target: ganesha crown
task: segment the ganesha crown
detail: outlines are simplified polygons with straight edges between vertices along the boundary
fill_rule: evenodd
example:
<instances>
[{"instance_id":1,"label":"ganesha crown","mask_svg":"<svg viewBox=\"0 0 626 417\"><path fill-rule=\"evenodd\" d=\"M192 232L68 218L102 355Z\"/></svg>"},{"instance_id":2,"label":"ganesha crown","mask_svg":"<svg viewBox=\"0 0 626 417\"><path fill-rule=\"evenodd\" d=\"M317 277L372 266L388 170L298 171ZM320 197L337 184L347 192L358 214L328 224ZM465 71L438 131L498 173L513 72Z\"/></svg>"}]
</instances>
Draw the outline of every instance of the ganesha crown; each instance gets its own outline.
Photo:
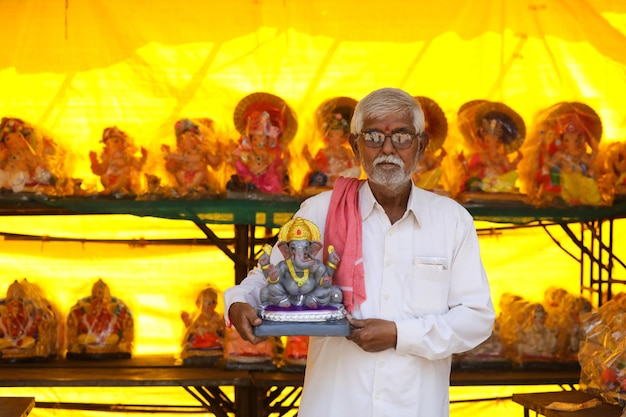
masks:
<instances>
[{"instance_id":1,"label":"ganesha crown","mask_svg":"<svg viewBox=\"0 0 626 417\"><path fill-rule=\"evenodd\" d=\"M282 226L278 237L279 241L283 241L288 242L297 240L318 241L321 239L319 230L314 223L300 217L291 220Z\"/></svg>"}]
</instances>

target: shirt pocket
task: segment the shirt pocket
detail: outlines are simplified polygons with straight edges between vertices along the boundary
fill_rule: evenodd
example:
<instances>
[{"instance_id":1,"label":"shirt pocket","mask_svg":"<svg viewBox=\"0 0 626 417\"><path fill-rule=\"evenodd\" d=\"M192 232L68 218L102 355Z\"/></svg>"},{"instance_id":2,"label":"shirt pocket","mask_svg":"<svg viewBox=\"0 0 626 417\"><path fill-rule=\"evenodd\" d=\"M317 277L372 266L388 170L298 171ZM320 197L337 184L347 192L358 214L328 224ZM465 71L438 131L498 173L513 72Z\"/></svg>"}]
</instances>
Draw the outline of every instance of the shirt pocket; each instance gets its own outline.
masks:
<instances>
[{"instance_id":1,"label":"shirt pocket","mask_svg":"<svg viewBox=\"0 0 626 417\"><path fill-rule=\"evenodd\" d=\"M430 272L434 273L433 274L432 278L437 279L438 277L437 271L448 271L448 259L444 257L414 257L413 262L413 270L417 273L424 273L426 278L430 277Z\"/></svg>"},{"instance_id":2,"label":"shirt pocket","mask_svg":"<svg viewBox=\"0 0 626 417\"><path fill-rule=\"evenodd\" d=\"M406 277L404 297L404 307L411 316L420 316L426 314L440 314L448 311L448 298L450 279L450 271L448 258L442 257L414 257L410 270Z\"/></svg>"}]
</instances>

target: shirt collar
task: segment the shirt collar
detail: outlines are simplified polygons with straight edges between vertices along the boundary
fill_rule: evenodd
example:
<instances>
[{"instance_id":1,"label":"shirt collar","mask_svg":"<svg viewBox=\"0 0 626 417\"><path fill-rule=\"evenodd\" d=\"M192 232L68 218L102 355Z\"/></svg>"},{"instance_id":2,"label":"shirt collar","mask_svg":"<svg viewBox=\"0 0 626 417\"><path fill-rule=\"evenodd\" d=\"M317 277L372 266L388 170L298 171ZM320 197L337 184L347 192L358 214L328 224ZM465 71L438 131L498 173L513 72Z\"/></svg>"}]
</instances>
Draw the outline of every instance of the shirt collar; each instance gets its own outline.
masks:
<instances>
[{"instance_id":1,"label":"shirt collar","mask_svg":"<svg viewBox=\"0 0 626 417\"><path fill-rule=\"evenodd\" d=\"M362 220L364 220L371 215L377 202L373 195L368 181L366 180L359 190L359 201Z\"/></svg>"},{"instance_id":2,"label":"shirt collar","mask_svg":"<svg viewBox=\"0 0 626 417\"><path fill-rule=\"evenodd\" d=\"M360 207L362 220L364 220L372 214L377 203L369 185L368 181L365 181L359 191ZM408 215L412 215L419 225L419 206L418 202L419 198L419 189L412 185L407 207Z\"/></svg>"},{"instance_id":3,"label":"shirt collar","mask_svg":"<svg viewBox=\"0 0 626 417\"><path fill-rule=\"evenodd\" d=\"M413 216L418 225L420 223L420 209L421 207L419 203L419 195L421 190L417 187L413 185L411 188L410 194L407 207L409 214Z\"/></svg>"}]
</instances>

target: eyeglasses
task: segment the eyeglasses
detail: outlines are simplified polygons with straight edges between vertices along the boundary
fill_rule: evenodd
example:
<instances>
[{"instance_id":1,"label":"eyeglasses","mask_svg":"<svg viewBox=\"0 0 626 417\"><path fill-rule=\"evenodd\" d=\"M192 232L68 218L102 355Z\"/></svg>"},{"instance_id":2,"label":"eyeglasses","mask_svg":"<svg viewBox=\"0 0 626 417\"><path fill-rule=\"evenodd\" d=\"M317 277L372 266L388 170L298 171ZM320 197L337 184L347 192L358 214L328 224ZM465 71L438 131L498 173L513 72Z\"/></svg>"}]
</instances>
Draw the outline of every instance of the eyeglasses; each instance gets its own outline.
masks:
<instances>
[{"instance_id":1,"label":"eyeglasses","mask_svg":"<svg viewBox=\"0 0 626 417\"><path fill-rule=\"evenodd\" d=\"M370 130L362 132L358 135L363 137L365 145L370 148L381 148L384 144L388 136L390 138L392 146L397 149L407 149L412 145L414 138L423 137L426 133L421 133L419 134L402 131L387 134L378 130Z\"/></svg>"}]
</instances>

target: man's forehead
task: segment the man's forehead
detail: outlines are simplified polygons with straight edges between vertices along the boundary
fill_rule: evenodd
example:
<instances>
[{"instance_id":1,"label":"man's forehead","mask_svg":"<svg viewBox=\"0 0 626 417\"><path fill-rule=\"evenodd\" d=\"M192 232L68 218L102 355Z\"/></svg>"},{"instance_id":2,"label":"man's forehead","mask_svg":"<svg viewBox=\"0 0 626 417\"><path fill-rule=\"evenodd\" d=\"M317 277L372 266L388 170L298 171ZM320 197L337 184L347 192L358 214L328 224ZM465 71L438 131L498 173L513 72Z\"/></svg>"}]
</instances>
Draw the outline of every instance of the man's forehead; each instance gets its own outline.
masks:
<instances>
[{"instance_id":1,"label":"man's forehead","mask_svg":"<svg viewBox=\"0 0 626 417\"><path fill-rule=\"evenodd\" d=\"M412 121L410 117L406 116L393 115L389 115L384 117L379 118L375 118L371 117L364 120L364 127L368 127L370 128L375 127L378 129L386 131L395 130L401 128L412 127Z\"/></svg>"}]
</instances>

